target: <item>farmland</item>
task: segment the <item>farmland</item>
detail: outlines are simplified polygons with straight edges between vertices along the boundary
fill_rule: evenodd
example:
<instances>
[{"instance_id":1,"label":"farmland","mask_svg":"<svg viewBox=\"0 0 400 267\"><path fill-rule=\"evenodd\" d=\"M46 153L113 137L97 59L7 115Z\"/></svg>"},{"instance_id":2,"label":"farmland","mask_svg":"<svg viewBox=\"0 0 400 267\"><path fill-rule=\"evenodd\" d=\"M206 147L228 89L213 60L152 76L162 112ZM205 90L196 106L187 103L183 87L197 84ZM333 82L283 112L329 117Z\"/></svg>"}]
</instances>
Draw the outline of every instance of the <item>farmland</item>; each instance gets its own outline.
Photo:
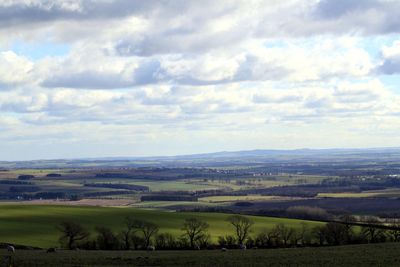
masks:
<instances>
[{"instance_id":1,"label":"farmland","mask_svg":"<svg viewBox=\"0 0 400 267\"><path fill-rule=\"evenodd\" d=\"M36 204L122 206L180 211L205 211L243 212L251 214L287 217L286 209L295 206L314 206L325 209L332 217L350 213L360 215L373 215L398 216L392 213L400 209L400 205L396 199L400 196L400 180L397 175L400 171L397 162L400 158L397 150L383 151L368 150L364 151L274 151L270 152L256 151L171 158L148 158L129 160L62 160L27 162L7 162L0 163L3 168L0 172L0 198L7 203L16 201L22 204Z\"/></svg>"},{"instance_id":2,"label":"farmland","mask_svg":"<svg viewBox=\"0 0 400 267\"><path fill-rule=\"evenodd\" d=\"M313 265L336 266L375 266L377 261L373 253L382 250L391 258L384 264L396 266L397 258L392 256L398 244L355 245L366 243L399 241L397 231L400 214L400 185L398 159L391 156L378 158L373 155L343 155L263 158L256 157L235 159L226 158L178 160L159 159L130 161L99 161L73 162L63 161L18 163L13 168L11 163L4 164L0 174L0 242L40 248L59 247L67 248L66 243L59 242L61 222L77 222L89 233L84 242L76 245L82 250L78 252L61 250L55 255L41 256L44 251L25 251L18 249L15 259L19 266L25 266L34 259L38 266L91 266L101 258L103 266L133 266L137 265L190 266L226 265L245 266L250 262L255 266L265 266L267 262L274 266L306 266ZM126 216L157 225L158 231L149 242L161 251L143 252L147 247L139 225L131 236L131 246L127 252L122 239ZM170 250L194 249L183 238L183 225L187 218L194 218L209 225L206 231L207 243L198 246L206 251L165 251ZM227 220L233 214L241 214L254 223L246 240L246 246L260 248L256 250L239 251L234 228ZM114 248L102 248L100 228L114 238ZM156 242L165 234L169 234L173 241L168 247ZM338 240L332 239L329 230L347 228ZM380 235L368 235L368 227L385 227L386 230L372 231ZM223 253L219 250L226 246L230 251ZM99 248L111 250L106 252L98 252ZM326 246L345 245L334 249ZM290 238L282 239L286 232ZM349 255L360 255L358 259Z\"/></svg>"}]
</instances>

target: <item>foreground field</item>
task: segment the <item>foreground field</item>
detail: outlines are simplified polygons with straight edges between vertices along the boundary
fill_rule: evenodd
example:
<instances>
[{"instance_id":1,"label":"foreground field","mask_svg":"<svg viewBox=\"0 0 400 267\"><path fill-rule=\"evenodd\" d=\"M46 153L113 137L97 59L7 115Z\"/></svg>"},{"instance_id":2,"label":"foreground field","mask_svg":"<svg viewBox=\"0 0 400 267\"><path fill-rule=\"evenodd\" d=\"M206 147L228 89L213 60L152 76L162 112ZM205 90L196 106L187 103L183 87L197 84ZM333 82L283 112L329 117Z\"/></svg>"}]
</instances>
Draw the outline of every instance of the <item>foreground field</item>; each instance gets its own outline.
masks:
<instances>
[{"instance_id":1,"label":"foreground field","mask_svg":"<svg viewBox=\"0 0 400 267\"><path fill-rule=\"evenodd\" d=\"M53 254L48 254L44 251L24 251L20 250L16 252L14 259L15 266L23 267L26 266L32 267L59 266L69 267L76 266L100 266L104 267L109 266L294 266L298 267L309 266L353 266L367 267L370 266L400 266L399 244L388 243L386 244L375 244L344 246L338 247L304 248L259 250L249 250L245 251L237 250L231 250L226 252L222 252L218 250L210 251L156 251L152 252L136 251L125 252L117 251L59 251ZM6 251L0 251L0 257L3 258L7 256Z\"/></svg>"},{"instance_id":2,"label":"foreground field","mask_svg":"<svg viewBox=\"0 0 400 267\"><path fill-rule=\"evenodd\" d=\"M208 222L210 226L209 232L214 242L219 235L233 234L233 230L226 220L230 214L208 213L181 213L130 208L92 207L66 206L26 205L16 205L0 205L0 242L5 242L45 248L59 245L58 242L59 233L56 227L61 222L67 220L72 220L80 223L90 230L93 231L96 226L102 226L109 227L115 231L123 230L124 224L124 218L129 215L139 219L146 220L158 224L160 228L159 233L168 232L176 236L182 235L181 227L186 217L196 217ZM257 217L251 216L252 220L255 222L254 229L254 234L265 228L269 229L279 223L283 223L289 227L299 228L301 220L261 217ZM306 222L310 227L320 224L317 222Z\"/></svg>"}]
</instances>

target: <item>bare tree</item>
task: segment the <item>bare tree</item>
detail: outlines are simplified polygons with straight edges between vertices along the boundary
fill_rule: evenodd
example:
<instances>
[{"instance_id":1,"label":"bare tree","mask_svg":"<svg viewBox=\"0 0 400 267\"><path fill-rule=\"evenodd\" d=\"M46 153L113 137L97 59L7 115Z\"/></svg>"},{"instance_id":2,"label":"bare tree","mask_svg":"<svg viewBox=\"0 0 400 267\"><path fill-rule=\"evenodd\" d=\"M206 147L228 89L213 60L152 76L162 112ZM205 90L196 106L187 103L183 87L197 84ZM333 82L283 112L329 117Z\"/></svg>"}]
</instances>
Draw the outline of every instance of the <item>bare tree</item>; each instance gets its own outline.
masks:
<instances>
[{"instance_id":1,"label":"bare tree","mask_svg":"<svg viewBox=\"0 0 400 267\"><path fill-rule=\"evenodd\" d=\"M355 236L354 229L353 231L354 226L352 224L355 222L357 222L357 218L356 217L352 215L347 214L340 217L341 221L345 224L345 240L347 244L349 244L353 242Z\"/></svg>"},{"instance_id":2,"label":"bare tree","mask_svg":"<svg viewBox=\"0 0 400 267\"><path fill-rule=\"evenodd\" d=\"M348 230L347 226L341 223L331 222L330 222L325 225L324 229L325 239L329 245L339 245L344 244L347 242Z\"/></svg>"},{"instance_id":3,"label":"bare tree","mask_svg":"<svg viewBox=\"0 0 400 267\"><path fill-rule=\"evenodd\" d=\"M106 227L99 226L95 229L98 234L97 239L97 241L98 247L103 250L109 250L118 249L119 247L119 241L115 234L112 231L112 230Z\"/></svg>"},{"instance_id":4,"label":"bare tree","mask_svg":"<svg viewBox=\"0 0 400 267\"><path fill-rule=\"evenodd\" d=\"M159 229L159 227L155 224L150 222L144 221L137 221L137 225L138 231L142 233L144 240L144 244L146 249L151 243L151 238L155 235L156 235Z\"/></svg>"},{"instance_id":5,"label":"bare tree","mask_svg":"<svg viewBox=\"0 0 400 267\"><path fill-rule=\"evenodd\" d=\"M323 226L317 226L313 228L311 232L312 232L313 237L317 240L318 240L318 243L321 247L324 244L325 240L325 227Z\"/></svg>"},{"instance_id":6,"label":"bare tree","mask_svg":"<svg viewBox=\"0 0 400 267\"><path fill-rule=\"evenodd\" d=\"M292 239L294 234L295 234L295 230L293 228L289 228L284 225L285 224L279 223L281 224L277 224L273 230L274 231L276 236L277 236L277 239L284 243L282 244L285 246L287 246L288 245L290 240Z\"/></svg>"},{"instance_id":7,"label":"bare tree","mask_svg":"<svg viewBox=\"0 0 400 267\"><path fill-rule=\"evenodd\" d=\"M206 232L209 226L209 224L203 221L196 218L186 218L182 229L189 240L191 248L195 248L196 242L203 238L205 235L206 237Z\"/></svg>"},{"instance_id":8,"label":"bare tree","mask_svg":"<svg viewBox=\"0 0 400 267\"><path fill-rule=\"evenodd\" d=\"M264 229L256 236L256 240L255 241L257 246L262 247L272 247L274 244L276 240L276 235L274 231L270 231L266 229Z\"/></svg>"},{"instance_id":9,"label":"bare tree","mask_svg":"<svg viewBox=\"0 0 400 267\"><path fill-rule=\"evenodd\" d=\"M309 228L307 224L303 222L301 222L301 227L299 231L298 230L298 234L301 245L306 246L304 245L309 245L311 242L311 234Z\"/></svg>"},{"instance_id":10,"label":"bare tree","mask_svg":"<svg viewBox=\"0 0 400 267\"><path fill-rule=\"evenodd\" d=\"M388 222L391 228L387 231L389 239L394 242L400 242L400 226L399 222L395 219L390 219Z\"/></svg>"},{"instance_id":11,"label":"bare tree","mask_svg":"<svg viewBox=\"0 0 400 267\"><path fill-rule=\"evenodd\" d=\"M61 244L66 245L67 249L72 249L76 247L78 241L81 241L85 239L89 236L89 233L84 227L77 223L70 221L65 221L60 223L60 224L57 228L62 234L59 240Z\"/></svg>"},{"instance_id":12,"label":"bare tree","mask_svg":"<svg viewBox=\"0 0 400 267\"><path fill-rule=\"evenodd\" d=\"M160 233L162 234L157 234L155 237L155 246L159 249L176 249L178 243L176 239L172 234L168 233Z\"/></svg>"},{"instance_id":13,"label":"bare tree","mask_svg":"<svg viewBox=\"0 0 400 267\"><path fill-rule=\"evenodd\" d=\"M126 228L123 230L121 232L122 239L124 247L125 250L129 250L131 246L131 244L132 234L133 234L137 231L138 231L137 227L139 224L139 222L132 217L131 216L127 216L125 219L125 224Z\"/></svg>"},{"instance_id":14,"label":"bare tree","mask_svg":"<svg viewBox=\"0 0 400 267\"><path fill-rule=\"evenodd\" d=\"M233 215L228 218L228 221L232 224L235 229L238 245L243 245L249 234L254 223L252 220L247 217L239 215Z\"/></svg>"}]
</instances>

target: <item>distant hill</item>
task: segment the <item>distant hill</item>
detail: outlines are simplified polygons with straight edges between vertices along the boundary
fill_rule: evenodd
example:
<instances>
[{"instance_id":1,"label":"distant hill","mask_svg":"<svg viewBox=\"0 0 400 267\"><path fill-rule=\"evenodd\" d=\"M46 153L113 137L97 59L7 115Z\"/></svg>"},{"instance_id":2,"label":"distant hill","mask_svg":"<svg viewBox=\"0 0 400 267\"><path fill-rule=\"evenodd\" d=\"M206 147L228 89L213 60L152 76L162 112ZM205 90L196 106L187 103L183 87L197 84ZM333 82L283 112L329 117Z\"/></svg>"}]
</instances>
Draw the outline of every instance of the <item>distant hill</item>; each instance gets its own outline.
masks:
<instances>
[{"instance_id":1,"label":"distant hill","mask_svg":"<svg viewBox=\"0 0 400 267\"><path fill-rule=\"evenodd\" d=\"M114 157L94 158L72 159L39 160L25 161L4 161L0 162L0 168L49 168L94 167L98 166L107 167L146 167L150 166L169 167L178 167L215 166L222 162L225 167L227 164L240 165L259 163L284 162L330 162L361 161L368 160L377 162L384 161L393 161L400 160L400 148L377 148L355 149L339 149L306 149L284 150L261 150L263 149L240 151L226 151L210 153L185 155L171 156L135 157Z\"/></svg>"}]
</instances>

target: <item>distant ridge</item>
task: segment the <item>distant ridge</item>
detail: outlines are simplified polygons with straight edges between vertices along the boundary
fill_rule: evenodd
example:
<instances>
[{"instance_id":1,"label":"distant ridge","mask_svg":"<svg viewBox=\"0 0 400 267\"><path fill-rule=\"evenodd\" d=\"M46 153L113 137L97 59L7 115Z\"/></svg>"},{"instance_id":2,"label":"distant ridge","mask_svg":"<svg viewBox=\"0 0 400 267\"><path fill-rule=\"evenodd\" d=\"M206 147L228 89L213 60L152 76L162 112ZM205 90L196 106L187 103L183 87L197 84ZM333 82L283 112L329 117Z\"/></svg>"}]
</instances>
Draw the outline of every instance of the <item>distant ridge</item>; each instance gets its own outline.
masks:
<instances>
[{"instance_id":1,"label":"distant ridge","mask_svg":"<svg viewBox=\"0 0 400 267\"><path fill-rule=\"evenodd\" d=\"M367 159L377 161L383 160L400 161L400 147L387 147L385 148L341 148L319 149L310 149L306 148L289 150L261 149L237 151L225 151L209 153L169 156L129 157L109 157L89 158L67 159L38 160L22 161L0 161L0 168L56 168L79 167L101 166L106 167L138 167L157 166L180 167L213 166L222 163L227 166L230 162L237 165L253 164L254 163L260 164L272 162L313 162L317 161L324 162L330 162L363 160Z\"/></svg>"}]
</instances>

